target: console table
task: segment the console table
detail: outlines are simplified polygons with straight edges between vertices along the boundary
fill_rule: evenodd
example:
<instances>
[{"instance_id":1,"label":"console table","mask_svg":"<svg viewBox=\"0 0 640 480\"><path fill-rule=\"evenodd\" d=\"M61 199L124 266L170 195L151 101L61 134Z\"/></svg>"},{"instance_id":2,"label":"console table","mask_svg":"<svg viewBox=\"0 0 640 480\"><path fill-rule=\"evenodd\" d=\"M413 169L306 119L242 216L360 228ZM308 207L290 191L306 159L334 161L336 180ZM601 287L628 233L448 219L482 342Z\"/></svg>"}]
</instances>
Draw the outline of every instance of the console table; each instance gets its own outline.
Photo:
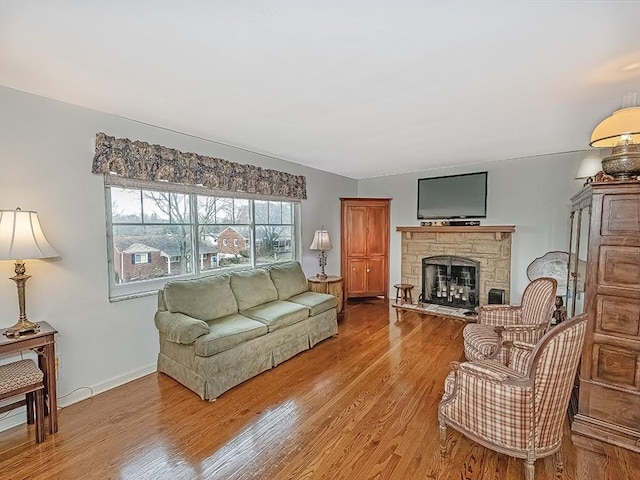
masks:
<instances>
[{"instance_id":1,"label":"console table","mask_svg":"<svg viewBox=\"0 0 640 480\"><path fill-rule=\"evenodd\" d=\"M4 355L27 350L31 350L38 355L38 365L44 374L45 396L48 414L49 424L49 433L52 434L58 431L57 406L57 394L55 364L55 342L54 335L58 332L50 325L46 322L37 322L40 327L39 332L31 334L26 334L16 337L8 337L4 334L7 329L0 329L0 355Z\"/></svg>"}]
</instances>

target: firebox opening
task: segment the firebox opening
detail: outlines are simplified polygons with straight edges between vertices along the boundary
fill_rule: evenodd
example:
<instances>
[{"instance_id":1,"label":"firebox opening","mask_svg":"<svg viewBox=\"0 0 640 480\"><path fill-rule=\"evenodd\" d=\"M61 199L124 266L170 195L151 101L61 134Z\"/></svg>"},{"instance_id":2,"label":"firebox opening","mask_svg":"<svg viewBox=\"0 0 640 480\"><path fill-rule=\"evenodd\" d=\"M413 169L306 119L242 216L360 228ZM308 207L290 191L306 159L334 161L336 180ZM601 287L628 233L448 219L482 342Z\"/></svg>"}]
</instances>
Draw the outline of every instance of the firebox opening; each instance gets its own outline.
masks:
<instances>
[{"instance_id":1,"label":"firebox opening","mask_svg":"<svg viewBox=\"0 0 640 480\"><path fill-rule=\"evenodd\" d=\"M472 309L479 305L479 282L480 266L479 262L464 257L452 256L430 256L422 259L422 290L420 300L425 303L430 303L454 307Z\"/></svg>"}]
</instances>

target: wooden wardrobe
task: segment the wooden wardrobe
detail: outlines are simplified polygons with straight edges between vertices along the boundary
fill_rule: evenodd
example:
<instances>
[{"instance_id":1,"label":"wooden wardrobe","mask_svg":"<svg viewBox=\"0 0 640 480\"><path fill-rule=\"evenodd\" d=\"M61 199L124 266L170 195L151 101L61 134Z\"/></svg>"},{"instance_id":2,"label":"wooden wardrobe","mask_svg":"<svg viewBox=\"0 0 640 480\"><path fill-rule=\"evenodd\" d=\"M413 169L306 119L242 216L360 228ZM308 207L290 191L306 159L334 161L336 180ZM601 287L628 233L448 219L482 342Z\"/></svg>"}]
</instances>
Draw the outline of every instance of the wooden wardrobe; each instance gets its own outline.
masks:
<instances>
[{"instance_id":1,"label":"wooden wardrobe","mask_svg":"<svg viewBox=\"0 0 640 480\"><path fill-rule=\"evenodd\" d=\"M345 298L379 296L388 297L389 285L389 247L390 225L390 198L341 198L341 269L345 282Z\"/></svg>"},{"instance_id":2,"label":"wooden wardrobe","mask_svg":"<svg viewBox=\"0 0 640 480\"><path fill-rule=\"evenodd\" d=\"M574 444L587 448L602 448L595 445L604 442L640 452L640 181L618 181L590 184L572 198L572 233L568 284L569 288L568 314L572 315L585 311L589 315L579 377L578 411L572 425Z\"/></svg>"}]
</instances>

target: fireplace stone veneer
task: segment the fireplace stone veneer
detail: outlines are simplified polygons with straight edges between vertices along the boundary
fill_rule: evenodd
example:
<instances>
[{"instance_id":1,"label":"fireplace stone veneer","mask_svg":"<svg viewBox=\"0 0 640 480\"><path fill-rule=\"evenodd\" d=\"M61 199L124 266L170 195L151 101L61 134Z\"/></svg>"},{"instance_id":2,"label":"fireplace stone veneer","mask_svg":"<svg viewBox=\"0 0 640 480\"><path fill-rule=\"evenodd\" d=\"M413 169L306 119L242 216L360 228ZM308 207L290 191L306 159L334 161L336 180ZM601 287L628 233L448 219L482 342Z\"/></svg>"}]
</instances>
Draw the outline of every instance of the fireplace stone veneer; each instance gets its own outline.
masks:
<instances>
[{"instance_id":1,"label":"fireplace stone veneer","mask_svg":"<svg viewBox=\"0 0 640 480\"><path fill-rule=\"evenodd\" d=\"M395 229L402 234L401 274L402 282L414 285L418 291L422 289L422 262L424 258L442 255L450 255L468 258L478 262L480 270L479 279L479 305L486 305L489 289L496 288L505 289L505 303L509 303L510 295L511 243L512 234L515 230L514 226L406 227L399 227Z\"/></svg>"}]
</instances>

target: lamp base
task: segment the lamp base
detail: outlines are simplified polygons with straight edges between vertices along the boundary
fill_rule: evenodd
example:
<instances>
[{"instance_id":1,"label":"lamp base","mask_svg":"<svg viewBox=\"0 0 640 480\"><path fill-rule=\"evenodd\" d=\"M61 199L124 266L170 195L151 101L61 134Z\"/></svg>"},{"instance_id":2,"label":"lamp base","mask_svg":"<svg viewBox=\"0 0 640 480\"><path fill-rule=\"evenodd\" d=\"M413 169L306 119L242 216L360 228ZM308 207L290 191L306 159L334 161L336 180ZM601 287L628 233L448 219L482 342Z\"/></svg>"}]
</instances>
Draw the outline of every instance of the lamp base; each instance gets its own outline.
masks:
<instances>
[{"instance_id":1,"label":"lamp base","mask_svg":"<svg viewBox=\"0 0 640 480\"><path fill-rule=\"evenodd\" d=\"M320 279L325 279L328 277L325 273L325 267L327 262L326 258L326 254L325 251L320 251L319 258L319 265L321 269L320 273L316 274L316 277Z\"/></svg>"},{"instance_id":2,"label":"lamp base","mask_svg":"<svg viewBox=\"0 0 640 480\"><path fill-rule=\"evenodd\" d=\"M30 321L26 319L21 319L15 324L4 332L4 335L8 337L17 337L29 333L37 333L40 329L40 325L36 323Z\"/></svg>"},{"instance_id":3,"label":"lamp base","mask_svg":"<svg viewBox=\"0 0 640 480\"><path fill-rule=\"evenodd\" d=\"M613 146L612 155L603 159L602 164L603 171L607 174L613 176L617 180L627 180L636 178L640 173L640 149L638 144L625 144Z\"/></svg>"}]
</instances>

